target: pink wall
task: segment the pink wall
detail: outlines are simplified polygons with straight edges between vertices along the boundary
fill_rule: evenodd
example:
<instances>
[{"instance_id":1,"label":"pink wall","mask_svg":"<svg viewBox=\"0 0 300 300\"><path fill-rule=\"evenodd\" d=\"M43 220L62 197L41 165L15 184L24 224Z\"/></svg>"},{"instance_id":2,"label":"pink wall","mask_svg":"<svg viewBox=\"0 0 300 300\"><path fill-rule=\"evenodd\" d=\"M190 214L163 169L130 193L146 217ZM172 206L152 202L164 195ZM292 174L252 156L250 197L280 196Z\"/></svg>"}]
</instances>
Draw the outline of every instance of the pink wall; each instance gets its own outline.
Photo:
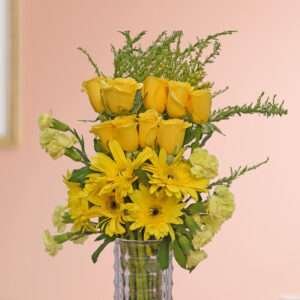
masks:
<instances>
[{"instance_id":1,"label":"pink wall","mask_svg":"<svg viewBox=\"0 0 300 300\"><path fill-rule=\"evenodd\" d=\"M220 157L223 175L232 166L245 162L257 162L271 155L271 163L258 171L241 179L233 187L236 196L237 210L232 220L225 225L222 231L208 247L209 258L191 275L176 268L174 299L207 300L276 300L281 293L300 293L300 246L299 229L300 225L299 172L299 144L297 127L299 123L300 5L298 0L238 0L216 1L187 0L183 1L165 0L140 1L60 0L21 0L22 68L21 112L22 116L22 142L18 148L0 151L1 204L0 233L1 243L0 254L0 300L94 300L111 300L113 291L112 249L106 249L98 264L92 265L89 256L95 246L92 242L84 246L69 246L54 259L44 253L41 238L42 229L50 227L52 208L65 200L65 191L61 178L67 168L75 166L66 159L51 161L39 148L36 120L39 113L52 110L56 116L77 126L75 120L94 116L80 90L81 81L92 76L92 71L86 60L75 48L80 45L89 49L105 72L109 73L112 69L110 43L119 43L120 37L116 30L129 29L135 31L148 30L151 39L162 30L183 29L187 42L197 37L226 29L239 29L239 34L225 40L223 53L214 66L210 67L210 78L214 78L219 88L229 84L231 88L227 94L215 100L215 106L243 103L254 100L261 90L278 94L285 99L290 112L288 118L268 120L257 117L250 117L229 121L222 124L226 137L219 136L209 144L210 150Z\"/></svg>"}]
</instances>

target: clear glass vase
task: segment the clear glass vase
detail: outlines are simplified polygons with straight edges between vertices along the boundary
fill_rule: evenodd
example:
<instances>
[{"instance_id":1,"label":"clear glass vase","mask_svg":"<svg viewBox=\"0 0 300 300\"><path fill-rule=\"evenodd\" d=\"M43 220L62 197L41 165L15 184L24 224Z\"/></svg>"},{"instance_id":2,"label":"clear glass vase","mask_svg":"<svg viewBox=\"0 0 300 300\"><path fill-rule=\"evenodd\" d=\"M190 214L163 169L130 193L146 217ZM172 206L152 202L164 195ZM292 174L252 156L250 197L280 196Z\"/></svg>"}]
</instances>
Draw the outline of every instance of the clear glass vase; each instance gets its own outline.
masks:
<instances>
[{"instance_id":1,"label":"clear glass vase","mask_svg":"<svg viewBox=\"0 0 300 300\"><path fill-rule=\"evenodd\" d=\"M172 300L172 273L173 269L170 256L170 263L168 268L164 270L161 269L157 260L158 251L160 243L159 241L142 241L118 239L115 242L114 252L115 260L114 269L115 267L115 287L114 300Z\"/></svg>"}]
</instances>

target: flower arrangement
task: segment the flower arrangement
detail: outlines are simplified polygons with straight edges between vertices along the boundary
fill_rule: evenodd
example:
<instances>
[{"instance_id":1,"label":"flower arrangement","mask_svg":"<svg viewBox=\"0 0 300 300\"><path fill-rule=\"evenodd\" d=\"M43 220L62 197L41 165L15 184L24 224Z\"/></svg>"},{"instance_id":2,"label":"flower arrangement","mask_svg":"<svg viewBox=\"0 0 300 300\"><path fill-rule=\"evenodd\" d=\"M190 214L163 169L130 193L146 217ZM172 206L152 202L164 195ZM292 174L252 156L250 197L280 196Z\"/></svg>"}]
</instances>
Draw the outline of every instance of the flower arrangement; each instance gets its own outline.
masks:
<instances>
[{"instance_id":1,"label":"flower arrangement","mask_svg":"<svg viewBox=\"0 0 300 300\"><path fill-rule=\"evenodd\" d=\"M229 188L233 181L242 175L266 163L268 159L260 163L232 170L229 176L217 179L219 160L205 149L206 142L216 133L222 133L218 126L220 121L246 114L259 114L267 117L286 115L287 111L282 103L278 103L275 96L271 99L262 93L255 103L229 106L216 110L212 109L214 98L225 92L227 88L215 92L213 83L206 81L205 65L212 63L220 53L222 36L231 35L235 31L226 31L200 39L186 47L181 46L183 32L161 33L151 45L144 49L139 44L145 32L133 37L129 31L121 32L125 39L124 45L118 49L112 47L114 58L114 74L110 76L104 75L86 50L79 48L94 68L96 76L83 82L82 86L96 115L90 130L92 135L95 153L90 156L86 153L84 138L73 128L49 114L42 114L39 119L40 145L55 160L65 155L83 166L64 175L64 180L67 190L67 203L56 208L53 215L53 223L58 232L53 236L47 229L44 234L44 242L47 252L54 256L67 241L81 243L90 236L94 236L98 245L91 258L95 263L102 250L117 238L133 240L161 240L158 261L163 270L169 265L169 249L174 253L175 260L183 269L192 270L207 256L203 248L221 228L222 224L232 216L235 207L234 197Z\"/></svg>"}]
</instances>

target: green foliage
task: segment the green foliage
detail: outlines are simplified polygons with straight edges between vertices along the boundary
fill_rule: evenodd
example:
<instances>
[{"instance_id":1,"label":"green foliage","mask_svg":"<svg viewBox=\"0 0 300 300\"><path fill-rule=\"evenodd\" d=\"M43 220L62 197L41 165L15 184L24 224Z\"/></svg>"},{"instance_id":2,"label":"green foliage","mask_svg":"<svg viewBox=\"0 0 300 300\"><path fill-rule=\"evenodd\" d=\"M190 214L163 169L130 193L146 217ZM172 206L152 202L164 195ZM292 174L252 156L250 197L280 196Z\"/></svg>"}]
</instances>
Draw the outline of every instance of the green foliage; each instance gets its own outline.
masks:
<instances>
[{"instance_id":1,"label":"green foliage","mask_svg":"<svg viewBox=\"0 0 300 300\"><path fill-rule=\"evenodd\" d=\"M76 138L79 144L81 149L76 148L77 152L81 155L82 159L82 162L88 166L90 162L86 152L85 147L84 137L79 135L76 129L69 129L69 130Z\"/></svg>"},{"instance_id":2,"label":"green foliage","mask_svg":"<svg viewBox=\"0 0 300 300\"><path fill-rule=\"evenodd\" d=\"M173 248L174 256L176 261L181 267L185 269L186 267L187 262L187 258L179 244L180 243L176 240L174 240L173 243Z\"/></svg>"},{"instance_id":3,"label":"green foliage","mask_svg":"<svg viewBox=\"0 0 300 300\"><path fill-rule=\"evenodd\" d=\"M62 122L57 119L53 118L52 121L51 128L53 128L57 130L65 132L69 130L70 130L70 128L67 124Z\"/></svg>"},{"instance_id":4,"label":"green foliage","mask_svg":"<svg viewBox=\"0 0 300 300\"><path fill-rule=\"evenodd\" d=\"M82 161L82 157L80 152L79 151L76 147L69 147L71 148L66 148L64 154L66 156L70 158L75 161Z\"/></svg>"},{"instance_id":5,"label":"green foliage","mask_svg":"<svg viewBox=\"0 0 300 300\"><path fill-rule=\"evenodd\" d=\"M134 171L135 174L138 178L138 182L141 183L146 186L149 186L149 179L146 171L145 171L141 169L138 169Z\"/></svg>"},{"instance_id":6,"label":"green foliage","mask_svg":"<svg viewBox=\"0 0 300 300\"><path fill-rule=\"evenodd\" d=\"M190 230L193 235L195 233L200 229L198 225L195 221L192 216L186 215L184 215L184 223L186 227Z\"/></svg>"},{"instance_id":7,"label":"green foliage","mask_svg":"<svg viewBox=\"0 0 300 300\"><path fill-rule=\"evenodd\" d=\"M202 39L198 39L194 44L191 44L186 47L181 47L183 31L175 31L170 34L164 31L157 37L151 45L144 49L138 44L146 33L144 31L135 36L131 35L130 31L122 31L121 33L125 39L125 43L123 47L117 50L113 45L112 49L114 56L114 66L115 68L114 77L131 77L142 83L146 77L151 75L159 77L163 77L167 79L188 82L194 86L199 86L206 74L204 68L206 64L213 62L220 53L221 45L219 39L223 36L230 35L236 31L226 31L208 36Z\"/></svg>"},{"instance_id":8,"label":"green foliage","mask_svg":"<svg viewBox=\"0 0 300 300\"><path fill-rule=\"evenodd\" d=\"M245 167L239 166L238 168L234 170L231 167L230 171L230 175L228 177L224 177L210 184L209 187L210 188L217 185L225 185L229 187L232 183L235 180L239 177L250 171L254 170L265 164L269 161L269 158L267 158L267 159L257 164L250 166L243 166Z\"/></svg>"},{"instance_id":9,"label":"green foliage","mask_svg":"<svg viewBox=\"0 0 300 300\"><path fill-rule=\"evenodd\" d=\"M70 182L74 182L82 184L84 184L85 180L88 175L92 173L92 171L87 167L81 167L83 168L73 170L73 171L70 178L69 179Z\"/></svg>"},{"instance_id":10,"label":"green foliage","mask_svg":"<svg viewBox=\"0 0 300 300\"><path fill-rule=\"evenodd\" d=\"M102 141L98 138L94 138L93 141L94 148L95 152L104 152L106 153L107 151Z\"/></svg>"},{"instance_id":11,"label":"green foliage","mask_svg":"<svg viewBox=\"0 0 300 300\"><path fill-rule=\"evenodd\" d=\"M160 244L158 252L157 259L162 270L167 269L169 265L170 256L169 254L170 244L170 240L169 238L164 238Z\"/></svg>"},{"instance_id":12,"label":"green foliage","mask_svg":"<svg viewBox=\"0 0 300 300\"><path fill-rule=\"evenodd\" d=\"M95 62L92 58L90 54L87 52L88 51L80 47L76 48L85 55L86 55L89 61L94 68L96 75L99 76L103 75L103 74L99 69L99 68Z\"/></svg>"},{"instance_id":13,"label":"green foliage","mask_svg":"<svg viewBox=\"0 0 300 300\"><path fill-rule=\"evenodd\" d=\"M98 259L98 258L101 253L109 243L110 243L115 239L108 237L107 237L100 246L96 249L92 255L92 259L93 263L96 263Z\"/></svg>"},{"instance_id":14,"label":"green foliage","mask_svg":"<svg viewBox=\"0 0 300 300\"><path fill-rule=\"evenodd\" d=\"M203 203L204 202L199 201L197 202L192 204L186 208L186 212L191 215L202 213L205 213L206 211L205 207Z\"/></svg>"},{"instance_id":15,"label":"green foliage","mask_svg":"<svg viewBox=\"0 0 300 300\"><path fill-rule=\"evenodd\" d=\"M286 115L289 111L283 107L284 101L280 103L276 102L276 96L275 94L270 101L270 97L268 97L263 101L264 96L264 92L262 92L255 103L245 104L241 106L237 105L233 106L229 106L214 111L210 118L210 122L216 122L229 119L234 116L240 116L246 114L260 114L267 117L275 116L279 116Z\"/></svg>"}]
</instances>

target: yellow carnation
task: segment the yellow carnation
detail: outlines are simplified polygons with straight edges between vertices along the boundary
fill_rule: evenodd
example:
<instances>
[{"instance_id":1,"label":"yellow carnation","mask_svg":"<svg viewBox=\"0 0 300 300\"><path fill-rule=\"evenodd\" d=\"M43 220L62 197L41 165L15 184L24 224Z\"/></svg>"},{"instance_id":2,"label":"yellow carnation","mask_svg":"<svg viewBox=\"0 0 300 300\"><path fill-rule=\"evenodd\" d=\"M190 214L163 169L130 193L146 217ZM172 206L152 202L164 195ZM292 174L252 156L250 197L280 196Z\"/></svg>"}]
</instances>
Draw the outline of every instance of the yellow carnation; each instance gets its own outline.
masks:
<instances>
[{"instance_id":1,"label":"yellow carnation","mask_svg":"<svg viewBox=\"0 0 300 300\"><path fill-rule=\"evenodd\" d=\"M197 251L192 251L187 257L187 268L189 269L193 269L202 261L207 258L207 255L205 251L203 250L195 250Z\"/></svg>"},{"instance_id":2,"label":"yellow carnation","mask_svg":"<svg viewBox=\"0 0 300 300\"><path fill-rule=\"evenodd\" d=\"M56 159L64 155L66 149L71 147L76 143L76 139L75 136L66 134L57 130L49 128L45 128L47 129L42 130L40 136L40 143L42 148L54 159Z\"/></svg>"},{"instance_id":3,"label":"yellow carnation","mask_svg":"<svg viewBox=\"0 0 300 300\"><path fill-rule=\"evenodd\" d=\"M235 207L234 201L234 197L227 187L223 186L219 185L221 186L217 186L212 197L209 198L208 203L208 211L210 216L219 220L223 222L231 217L234 211Z\"/></svg>"},{"instance_id":4,"label":"yellow carnation","mask_svg":"<svg viewBox=\"0 0 300 300\"><path fill-rule=\"evenodd\" d=\"M213 155L210 155L207 150L200 148L196 148L192 153L189 159L192 165L191 171L193 175L199 178L204 178L211 179L218 175L218 162L217 158Z\"/></svg>"}]
</instances>

